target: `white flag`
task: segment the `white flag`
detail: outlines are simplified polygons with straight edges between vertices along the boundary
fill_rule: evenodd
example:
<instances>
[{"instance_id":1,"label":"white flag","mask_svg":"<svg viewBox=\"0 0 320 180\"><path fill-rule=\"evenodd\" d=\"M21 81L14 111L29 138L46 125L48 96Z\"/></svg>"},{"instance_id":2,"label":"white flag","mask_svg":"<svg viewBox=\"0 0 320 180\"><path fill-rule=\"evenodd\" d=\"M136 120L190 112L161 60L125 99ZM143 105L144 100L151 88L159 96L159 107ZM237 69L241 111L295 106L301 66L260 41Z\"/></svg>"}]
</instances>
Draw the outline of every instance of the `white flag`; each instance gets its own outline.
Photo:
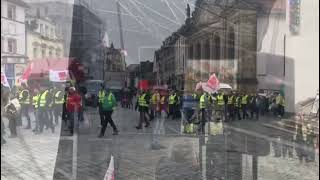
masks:
<instances>
[{"instance_id":1,"label":"white flag","mask_svg":"<svg viewBox=\"0 0 320 180\"><path fill-rule=\"evenodd\" d=\"M3 84L5 86L10 88L10 86L8 82L7 78L4 72L1 72L1 84Z\"/></svg>"},{"instance_id":2,"label":"white flag","mask_svg":"<svg viewBox=\"0 0 320 180\"><path fill-rule=\"evenodd\" d=\"M68 80L69 76L68 70L64 70L58 71L50 70L49 73L49 80L53 82L66 82Z\"/></svg>"},{"instance_id":3,"label":"white flag","mask_svg":"<svg viewBox=\"0 0 320 180\"><path fill-rule=\"evenodd\" d=\"M115 180L114 164L114 158L112 155L110 161L109 166L106 173L104 177L104 180Z\"/></svg>"}]
</instances>

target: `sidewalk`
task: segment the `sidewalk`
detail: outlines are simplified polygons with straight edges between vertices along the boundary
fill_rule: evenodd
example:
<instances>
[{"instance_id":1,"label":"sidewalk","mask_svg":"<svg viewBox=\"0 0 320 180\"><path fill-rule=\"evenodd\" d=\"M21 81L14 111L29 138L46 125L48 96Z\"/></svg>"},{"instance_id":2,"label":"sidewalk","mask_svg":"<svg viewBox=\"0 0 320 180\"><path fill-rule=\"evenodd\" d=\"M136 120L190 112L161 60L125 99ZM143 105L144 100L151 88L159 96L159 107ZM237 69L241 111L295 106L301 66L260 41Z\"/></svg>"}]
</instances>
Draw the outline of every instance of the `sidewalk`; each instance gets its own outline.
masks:
<instances>
[{"instance_id":1,"label":"sidewalk","mask_svg":"<svg viewBox=\"0 0 320 180\"><path fill-rule=\"evenodd\" d=\"M51 180L53 177L53 175L59 142L60 134L60 127L56 126L54 135L51 132L51 130L44 130L43 134L37 135L34 134L31 129L27 130L22 128L25 126L17 127L18 134L18 138L8 138L11 132L7 128L5 138L7 143L1 146L1 179L5 179L10 180L14 179L33 180ZM9 123L4 119L6 125Z\"/></svg>"}]
</instances>

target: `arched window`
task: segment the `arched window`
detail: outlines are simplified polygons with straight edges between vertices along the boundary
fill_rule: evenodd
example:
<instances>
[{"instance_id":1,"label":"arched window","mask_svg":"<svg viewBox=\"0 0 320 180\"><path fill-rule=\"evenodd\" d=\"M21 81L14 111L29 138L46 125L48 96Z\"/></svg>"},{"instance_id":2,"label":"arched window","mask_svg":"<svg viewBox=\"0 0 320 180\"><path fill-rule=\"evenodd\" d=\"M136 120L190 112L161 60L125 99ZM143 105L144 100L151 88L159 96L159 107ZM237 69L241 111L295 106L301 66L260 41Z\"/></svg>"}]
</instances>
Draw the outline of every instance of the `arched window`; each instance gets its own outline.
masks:
<instances>
[{"instance_id":1,"label":"arched window","mask_svg":"<svg viewBox=\"0 0 320 180\"><path fill-rule=\"evenodd\" d=\"M199 61L201 58L201 45L199 42L196 47L196 57Z\"/></svg>"},{"instance_id":2,"label":"arched window","mask_svg":"<svg viewBox=\"0 0 320 180\"><path fill-rule=\"evenodd\" d=\"M192 44L189 48L189 59L193 59L194 58L193 51L193 46Z\"/></svg>"},{"instance_id":3,"label":"arched window","mask_svg":"<svg viewBox=\"0 0 320 180\"><path fill-rule=\"evenodd\" d=\"M214 40L213 50L214 54L213 55L213 59L218 60L220 59L221 48L220 45L220 37L217 35L215 35Z\"/></svg>"},{"instance_id":4,"label":"arched window","mask_svg":"<svg viewBox=\"0 0 320 180\"><path fill-rule=\"evenodd\" d=\"M210 59L210 43L208 39L205 44L205 57L203 58L207 59Z\"/></svg>"},{"instance_id":5,"label":"arched window","mask_svg":"<svg viewBox=\"0 0 320 180\"><path fill-rule=\"evenodd\" d=\"M233 29L231 28L229 32L228 39L228 58L230 59L234 59L235 57L235 33Z\"/></svg>"}]
</instances>

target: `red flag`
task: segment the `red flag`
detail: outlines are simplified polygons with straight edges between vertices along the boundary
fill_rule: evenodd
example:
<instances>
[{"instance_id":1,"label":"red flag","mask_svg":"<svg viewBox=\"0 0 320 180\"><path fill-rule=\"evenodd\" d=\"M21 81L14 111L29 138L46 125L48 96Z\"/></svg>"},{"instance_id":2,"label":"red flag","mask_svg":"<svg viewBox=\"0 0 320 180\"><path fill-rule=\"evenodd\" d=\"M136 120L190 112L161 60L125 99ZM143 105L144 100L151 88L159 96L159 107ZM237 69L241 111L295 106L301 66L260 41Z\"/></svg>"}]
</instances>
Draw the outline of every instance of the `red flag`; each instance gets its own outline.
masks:
<instances>
[{"instance_id":1,"label":"red flag","mask_svg":"<svg viewBox=\"0 0 320 180\"><path fill-rule=\"evenodd\" d=\"M21 78L22 81L24 81L28 80L31 74L32 70L33 63L31 63L27 68L23 74Z\"/></svg>"},{"instance_id":2,"label":"red flag","mask_svg":"<svg viewBox=\"0 0 320 180\"><path fill-rule=\"evenodd\" d=\"M214 74L212 75L211 75L207 83L208 86L213 89L217 89L219 87L220 83L215 74Z\"/></svg>"},{"instance_id":3,"label":"red flag","mask_svg":"<svg viewBox=\"0 0 320 180\"><path fill-rule=\"evenodd\" d=\"M58 73L60 81L61 80L66 80L67 79L67 75L65 71L60 72Z\"/></svg>"}]
</instances>

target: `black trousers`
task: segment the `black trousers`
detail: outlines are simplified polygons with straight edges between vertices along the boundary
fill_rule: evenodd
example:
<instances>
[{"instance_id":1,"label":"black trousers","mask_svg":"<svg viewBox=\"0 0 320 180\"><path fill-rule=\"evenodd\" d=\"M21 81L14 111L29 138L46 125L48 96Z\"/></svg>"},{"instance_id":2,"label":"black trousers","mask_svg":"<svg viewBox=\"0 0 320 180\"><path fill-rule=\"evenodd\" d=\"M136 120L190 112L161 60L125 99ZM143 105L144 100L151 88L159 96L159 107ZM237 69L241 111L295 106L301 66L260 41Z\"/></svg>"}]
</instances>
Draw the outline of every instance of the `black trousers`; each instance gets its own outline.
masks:
<instances>
[{"instance_id":1,"label":"black trousers","mask_svg":"<svg viewBox=\"0 0 320 180\"><path fill-rule=\"evenodd\" d=\"M230 104L227 105L228 117L227 115L228 120L234 120L234 106Z\"/></svg>"},{"instance_id":2,"label":"black trousers","mask_svg":"<svg viewBox=\"0 0 320 180\"><path fill-rule=\"evenodd\" d=\"M260 119L259 118L259 107L255 106L254 106L250 108L250 111L251 119L255 118L254 117L255 114L256 116L256 120Z\"/></svg>"},{"instance_id":3,"label":"black trousers","mask_svg":"<svg viewBox=\"0 0 320 180\"><path fill-rule=\"evenodd\" d=\"M101 103L98 104L98 109L100 118L101 126L103 121L103 117L102 104Z\"/></svg>"},{"instance_id":4,"label":"black trousers","mask_svg":"<svg viewBox=\"0 0 320 180\"><path fill-rule=\"evenodd\" d=\"M150 124L147 117L146 118L148 111L146 110L140 110L140 115L138 127L141 128L144 122L146 125L147 126L151 125Z\"/></svg>"},{"instance_id":5,"label":"black trousers","mask_svg":"<svg viewBox=\"0 0 320 180\"><path fill-rule=\"evenodd\" d=\"M101 125L102 125L101 131L101 135L104 135L105 133L105 131L107 127L108 123L110 123L111 127L112 127L114 132L118 131L117 130L117 128L112 118L112 115L113 111L102 111L102 121Z\"/></svg>"},{"instance_id":6,"label":"black trousers","mask_svg":"<svg viewBox=\"0 0 320 180\"><path fill-rule=\"evenodd\" d=\"M12 136L16 136L17 134L17 130L16 129L17 125L17 121L15 117L10 117L9 120L9 127L11 135Z\"/></svg>"},{"instance_id":7,"label":"black trousers","mask_svg":"<svg viewBox=\"0 0 320 180\"><path fill-rule=\"evenodd\" d=\"M242 120L241 119L240 107L235 107L234 110L234 116L236 117L237 115L238 119L238 120Z\"/></svg>"},{"instance_id":8,"label":"black trousers","mask_svg":"<svg viewBox=\"0 0 320 180\"><path fill-rule=\"evenodd\" d=\"M203 109L200 109L201 120L200 121L200 125L198 129L199 132L201 133L205 133L205 129L206 119L206 111L203 107Z\"/></svg>"},{"instance_id":9,"label":"black trousers","mask_svg":"<svg viewBox=\"0 0 320 180\"><path fill-rule=\"evenodd\" d=\"M39 132L43 132L44 125L46 125L49 129L50 127L52 131L54 131L54 127L52 123L52 121L49 116L48 109L49 108L41 107L38 110L38 114L39 128Z\"/></svg>"},{"instance_id":10,"label":"black trousers","mask_svg":"<svg viewBox=\"0 0 320 180\"><path fill-rule=\"evenodd\" d=\"M29 109L30 105L28 104L21 104L21 115L20 117L22 121L22 117L26 117L27 119L27 127L31 127L31 122L29 114Z\"/></svg>"},{"instance_id":11,"label":"black trousers","mask_svg":"<svg viewBox=\"0 0 320 180\"><path fill-rule=\"evenodd\" d=\"M247 111L247 104L243 104L241 105L242 107L243 119L245 119L249 117L249 115Z\"/></svg>"},{"instance_id":12,"label":"black trousers","mask_svg":"<svg viewBox=\"0 0 320 180\"><path fill-rule=\"evenodd\" d=\"M59 117L62 117L62 113L63 105L61 104L57 104L55 105L54 106L54 110L53 108L54 114L55 124L58 124L59 122Z\"/></svg>"}]
</instances>

